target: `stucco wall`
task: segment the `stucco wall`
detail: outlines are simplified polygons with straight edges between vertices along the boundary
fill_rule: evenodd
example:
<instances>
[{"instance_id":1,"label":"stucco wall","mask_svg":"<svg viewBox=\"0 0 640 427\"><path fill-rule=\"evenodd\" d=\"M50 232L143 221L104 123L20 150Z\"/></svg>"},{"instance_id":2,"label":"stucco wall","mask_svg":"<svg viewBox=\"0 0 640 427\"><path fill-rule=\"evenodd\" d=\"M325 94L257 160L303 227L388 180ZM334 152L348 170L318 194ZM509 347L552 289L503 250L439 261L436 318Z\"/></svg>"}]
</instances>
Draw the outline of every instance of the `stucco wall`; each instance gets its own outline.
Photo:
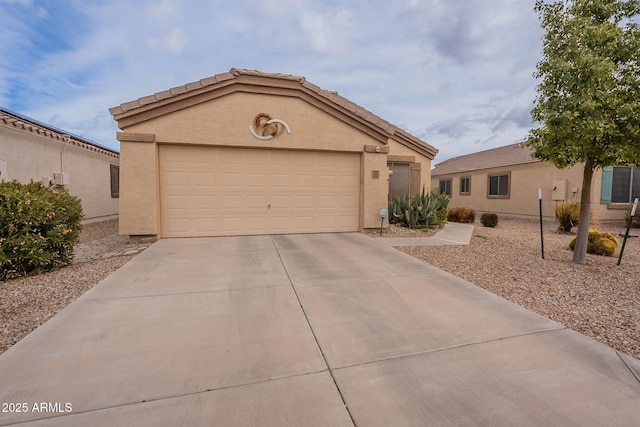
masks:
<instances>
[{"instance_id":1,"label":"stucco wall","mask_svg":"<svg viewBox=\"0 0 640 427\"><path fill-rule=\"evenodd\" d=\"M433 188L439 190L439 180L452 178L452 193L449 207L470 207L480 212L493 212L499 214L527 217L535 217L539 216L538 193L538 188L542 188L543 204L543 215L548 218L553 218L555 205L561 202L553 200L552 188L555 180L566 180L566 201L580 201L582 185L583 164L578 164L572 167L560 170L548 162L538 162L507 167L494 168L454 174L435 176L431 179ZM596 170L593 177L591 196L592 201L591 210L592 220L596 222L601 221L618 221L624 219L625 211L618 209L611 209L606 205L600 204L602 171ZM511 184L510 199L487 198L488 174L511 172ZM460 195L460 177L471 176L471 195Z\"/></svg>"},{"instance_id":2,"label":"stucco wall","mask_svg":"<svg viewBox=\"0 0 640 427\"><path fill-rule=\"evenodd\" d=\"M364 196L363 203L363 210L361 214L363 217L362 229L379 228L381 225L381 219L379 215L379 209L387 207L388 181L386 155L375 153L363 153L363 187L362 192ZM384 220L384 227L388 227L388 220ZM378 178L373 177L374 171L377 171Z\"/></svg>"},{"instance_id":3,"label":"stucco wall","mask_svg":"<svg viewBox=\"0 0 640 427\"><path fill-rule=\"evenodd\" d=\"M85 220L95 220L103 217L107 218L118 214L119 200L111 197L110 164L119 165L119 159L88 150L24 130L17 129L12 126L0 125L0 160L6 161L7 167L7 176L1 177L7 180L15 179L22 182L27 183L32 180L41 182L43 177L53 178L55 173L68 172L70 193L81 198Z\"/></svg>"},{"instance_id":4,"label":"stucco wall","mask_svg":"<svg viewBox=\"0 0 640 427\"><path fill-rule=\"evenodd\" d=\"M156 235L160 233L159 204L159 187L157 151L157 144L153 142L133 142L121 141L120 148L121 157L120 170L120 210L119 233L126 235Z\"/></svg>"},{"instance_id":5,"label":"stucco wall","mask_svg":"<svg viewBox=\"0 0 640 427\"><path fill-rule=\"evenodd\" d=\"M349 125L336 119L327 113L297 98L237 92L191 107L123 129L129 132L155 134L157 142L270 148L322 150L361 152L365 144L374 144L378 141ZM258 113L266 113L275 118L283 120L290 126L292 134L284 134L267 141L258 140L251 135L249 127Z\"/></svg>"}]
</instances>

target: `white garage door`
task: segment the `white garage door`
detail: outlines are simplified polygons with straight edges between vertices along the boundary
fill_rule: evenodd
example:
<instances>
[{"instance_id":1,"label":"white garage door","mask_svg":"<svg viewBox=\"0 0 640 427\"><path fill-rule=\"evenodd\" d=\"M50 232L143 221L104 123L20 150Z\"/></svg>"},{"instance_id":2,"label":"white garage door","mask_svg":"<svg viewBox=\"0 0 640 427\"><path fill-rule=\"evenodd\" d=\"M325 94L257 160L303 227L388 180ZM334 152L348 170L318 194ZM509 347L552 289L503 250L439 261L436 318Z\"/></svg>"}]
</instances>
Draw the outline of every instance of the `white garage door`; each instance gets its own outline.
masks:
<instances>
[{"instance_id":1,"label":"white garage door","mask_svg":"<svg viewBox=\"0 0 640 427\"><path fill-rule=\"evenodd\" d=\"M162 237L182 237L356 231L359 227L360 175L360 154L277 150L161 145L159 149L160 173Z\"/></svg>"}]
</instances>

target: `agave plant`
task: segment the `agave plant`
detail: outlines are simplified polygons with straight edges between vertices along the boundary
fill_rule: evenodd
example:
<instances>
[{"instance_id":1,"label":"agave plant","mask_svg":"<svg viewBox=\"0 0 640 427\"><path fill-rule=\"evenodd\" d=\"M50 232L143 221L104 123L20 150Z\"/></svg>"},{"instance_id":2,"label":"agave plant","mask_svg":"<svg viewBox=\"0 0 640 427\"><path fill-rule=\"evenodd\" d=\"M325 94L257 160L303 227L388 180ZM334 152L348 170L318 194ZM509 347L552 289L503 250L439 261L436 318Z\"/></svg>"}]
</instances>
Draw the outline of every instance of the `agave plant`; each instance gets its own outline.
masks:
<instances>
[{"instance_id":1,"label":"agave plant","mask_svg":"<svg viewBox=\"0 0 640 427\"><path fill-rule=\"evenodd\" d=\"M426 192L424 186L422 191L415 196L412 201L409 196L399 199L394 199L389 206L389 211L391 214L392 222L400 223L414 229L430 227L440 227L446 222L447 208L449 201L448 197L444 195L438 195L430 191Z\"/></svg>"}]
</instances>

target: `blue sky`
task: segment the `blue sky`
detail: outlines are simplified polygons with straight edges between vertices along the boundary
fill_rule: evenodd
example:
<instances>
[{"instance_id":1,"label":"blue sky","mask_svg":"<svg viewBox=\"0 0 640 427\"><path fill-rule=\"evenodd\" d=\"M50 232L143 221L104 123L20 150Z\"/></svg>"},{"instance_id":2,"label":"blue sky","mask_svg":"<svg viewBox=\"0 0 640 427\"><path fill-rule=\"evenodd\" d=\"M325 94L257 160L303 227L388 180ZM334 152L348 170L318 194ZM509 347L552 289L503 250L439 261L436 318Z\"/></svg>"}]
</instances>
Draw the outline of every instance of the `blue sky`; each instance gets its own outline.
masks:
<instances>
[{"instance_id":1,"label":"blue sky","mask_svg":"<svg viewBox=\"0 0 640 427\"><path fill-rule=\"evenodd\" d=\"M534 0L396 0L392 1L282 0L0 0L0 105L117 150L116 125L108 111L110 107L235 68L247 68L302 76L324 89L336 92L440 149L435 163L459 155L523 141L532 125L529 113L536 95L535 65L540 59L543 33L533 9Z\"/></svg>"}]
</instances>

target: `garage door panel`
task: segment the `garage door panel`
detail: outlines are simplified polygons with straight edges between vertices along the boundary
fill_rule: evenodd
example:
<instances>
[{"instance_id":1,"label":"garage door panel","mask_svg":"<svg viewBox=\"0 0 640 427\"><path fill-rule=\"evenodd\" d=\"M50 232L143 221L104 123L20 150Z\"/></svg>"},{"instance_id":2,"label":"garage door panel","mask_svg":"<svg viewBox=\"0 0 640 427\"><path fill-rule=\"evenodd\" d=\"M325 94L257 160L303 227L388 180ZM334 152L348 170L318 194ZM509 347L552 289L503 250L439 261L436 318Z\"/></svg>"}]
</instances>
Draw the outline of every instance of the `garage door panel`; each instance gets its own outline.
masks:
<instances>
[{"instance_id":1,"label":"garage door panel","mask_svg":"<svg viewBox=\"0 0 640 427\"><path fill-rule=\"evenodd\" d=\"M195 208L199 210L215 210L216 204L215 196L210 196L207 195L203 196L194 196L195 204Z\"/></svg>"},{"instance_id":2,"label":"garage door panel","mask_svg":"<svg viewBox=\"0 0 640 427\"><path fill-rule=\"evenodd\" d=\"M312 209L314 205L314 201L313 196L309 195L297 195L295 196L294 197L294 205L296 209Z\"/></svg>"},{"instance_id":3,"label":"garage door panel","mask_svg":"<svg viewBox=\"0 0 640 427\"><path fill-rule=\"evenodd\" d=\"M307 189L312 190L314 185L314 179L313 175L307 174L301 175L303 174L297 174L294 178L294 183L296 187L296 188L303 189Z\"/></svg>"},{"instance_id":4,"label":"garage door panel","mask_svg":"<svg viewBox=\"0 0 640 427\"><path fill-rule=\"evenodd\" d=\"M340 208L340 206L336 204L336 200L334 196L328 195L324 195L326 196L320 196L316 197L316 207L319 209L331 209Z\"/></svg>"},{"instance_id":5,"label":"garage door panel","mask_svg":"<svg viewBox=\"0 0 640 427\"><path fill-rule=\"evenodd\" d=\"M282 209L289 210L293 208L293 204L292 201L293 197L289 195L277 195L271 197L271 209Z\"/></svg>"},{"instance_id":6,"label":"garage door panel","mask_svg":"<svg viewBox=\"0 0 640 427\"><path fill-rule=\"evenodd\" d=\"M211 148L219 155L214 157L214 162L224 166L235 165L239 165L243 164L244 160L242 155L238 155L238 153L233 150L216 150L215 148ZM203 147L193 147L194 149L199 150L207 149Z\"/></svg>"},{"instance_id":7,"label":"garage door panel","mask_svg":"<svg viewBox=\"0 0 640 427\"><path fill-rule=\"evenodd\" d=\"M247 218L247 225L249 230L251 234L261 234L262 230L268 228L269 224L269 219L263 215L258 217L251 217Z\"/></svg>"},{"instance_id":8,"label":"garage door panel","mask_svg":"<svg viewBox=\"0 0 640 427\"><path fill-rule=\"evenodd\" d=\"M240 211L243 207L243 197L239 195L226 195L228 196L222 195L224 196L220 196L220 202L219 209L225 211Z\"/></svg>"},{"instance_id":9,"label":"garage door panel","mask_svg":"<svg viewBox=\"0 0 640 427\"><path fill-rule=\"evenodd\" d=\"M188 174L185 172L176 172L168 171L166 177L166 186L183 186L188 184Z\"/></svg>"},{"instance_id":10,"label":"garage door panel","mask_svg":"<svg viewBox=\"0 0 640 427\"><path fill-rule=\"evenodd\" d=\"M216 181L215 177L215 173L211 172L199 172L193 174L194 180L193 184L197 186L203 186L207 187L211 186L215 186Z\"/></svg>"},{"instance_id":11,"label":"garage door panel","mask_svg":"<svg viewBox=\"0 0 640 427\"><path fill-rule=\"evenodd\" d=\"M338 196L335 198L337 206L347 211L351 211L358 208L359 202L358 200L354 200L352 197L348 196Z\"/></svg>"},{"instance_id":12,"label":"garage door panel","mask_svg":"<svg viewBox=\"0 0 640 427\"><path fill-rule=\"evenodd\" d=\"M265 162L265 155L263 150L247 150L243 151L244 159L244 163L248 165L257 166L263 165Z\"/></svg>"},{"instance_id":13,"label":"garage door panel","mask_svg":"<svg viewBox=\"0 0 640 427\"><path fill-rule=\"evenodd\" d=\"M196 230L212 233L216 232L216 218L209 216L203 217L194 218L193 225L193 229ZM189 230L192 231L194 230Z\"/></svg>"},{"instance_id":14,"label":"garage door panel","mask_svg":"<svg viewBox=\"0 0 640 427\"><path fill-rule=\"evenodd\" d=\"M216 219L220 229L231 234L238 234L244 231L244 220L236 217L220 217Z\"/></svg>"},{"instance_id":15,"label":"garage door panel","mask_svg":"<svg viewBox=\"0 0 640 427\"><path fill-rule=\"evenodd\" d=\"M230 235L296 233L341 231L357 231L359 227L360 155L356 154L189 146L170 146L160 145L160 169L162 237L215 236Z\"/></svg>"},{"instance_id":16,"label":"garage door panel","mask_svg":"<svg viewBox=\"0 0 640 427\"><path fill-rule=\"evenodd\" d=\"M164 146L163 149L167 155L165 164L188 163L190 159L191 152L187 150L183 150L182 147L174 146Z\"/></svg>"},{"instance_id":17,"label":"garage door panel","mask_svg":"<svg viewBox=\"0 0 640 427\"><path fill-rule=\"evenodd\" d=\"M262 195L247 195L246 198L247 209L262 210L266 209L268 202L266 196Z\"/></svg>"},{"instance_id":18,"label":"garage door panel","mask_svg":"<svg viewBox=\"0 0 640 427\"><path fill-rule=\"evenodd\" d=\"M189 197L182 195L176 196L168 195L166 198L166 205L167 209L174 210L183 210L188 211Z\"/></svg>"},{"instance_id":19,"label":"garage door panel","mask_svg":"<svg viewBox=\"0 0 640 427\"><path fill-rule=\"evenodd\" d=\"M222 185L226 187L236 187L241 188L243 185L243 175L240 173L226 173L222 172Z\"/></svg>"},{"instance_id":20,"label":"garage door panel","mask_svg":"<svg viewBox=\"0 0 640 427\"><path fill-rule=\"evenodd\" d=\"M198 165L194 167L201 170L206 170L206 166L214 163L218 163L217 156L207 153L201 153L198 155L191 155L186 163L189 165Z\"/></svg>"},{"instance_id":21,"label":"garage door panel","mask_svg":"<svg viewBox=\"0 0 640 427\"><path fill-rule=\"evenodd\" d=\"M267 155L269 160L269 165L277 167L284 167L287 171L295 164L293 160L293 156L291 152L287 151L267 151Z\"/></svg>"},{"instance_id":22,"label":"garage door panel","mask_svg":"<svg viewBox=\"0 0 640 427\"><path fill-rule=\"evenodd\" d=\"M270 175L270 176L268 181L272 189L276 191L280 190L281 191L290 191L291 187L293 176L287 173L274 173Z\"/></svg>"},{"instance_id":23,"label":"garage door panel","mask_svg":"<svg viewBox=\"0 0 640 427\"><path fill-rule=\"evenodd\" d=\"M263 190L267 188L268 179L266 174L249 173L247 176L247 184L250 188L255 189L261 189Z\"/></svg>"},{"instance_id":24,"label":"garage door panel","mask_svg":"<svg viewBox=\"0 0 640 427\"><path fill-rule=\"evenodd\" d=\"M166 232L171 233L185 234L189 232L189 221L186 219L166 219Z\"/></svg>"},{"instance_id":25,"label":"garage door panel","mask_svg":"<svg viewBox=\"0 0 640 427\"><path fill-rule=\"evenodd\" d=\"M336 181L336 176L330 175L319 175L317 181L317 185L320 189L329 190L333 190L337 188Z\"/></svg>"},{"instance_id":26,"label":"garage door panel","mask_svg":"<svg viewBox=\"0 0 640 427\"><path fill-rule=\"evenodd\" d=\"M337 183L338 187L343 188L351 188L359 185L360 178L359 176L349 175L341 175L337 177Z\"/></svg>"}]
</instances>

